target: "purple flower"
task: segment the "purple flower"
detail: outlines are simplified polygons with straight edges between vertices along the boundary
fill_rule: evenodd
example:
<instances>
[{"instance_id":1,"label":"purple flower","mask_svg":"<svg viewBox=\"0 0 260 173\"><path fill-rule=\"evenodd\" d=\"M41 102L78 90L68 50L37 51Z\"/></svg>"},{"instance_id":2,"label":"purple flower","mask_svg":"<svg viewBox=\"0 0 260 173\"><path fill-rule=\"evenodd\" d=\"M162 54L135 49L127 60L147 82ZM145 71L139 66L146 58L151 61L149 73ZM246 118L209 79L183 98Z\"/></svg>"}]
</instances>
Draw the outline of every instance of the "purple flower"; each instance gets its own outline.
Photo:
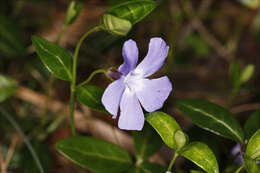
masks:
<instances>
[{"instance_id":1,"label":"purple flower","mask_svg":"<svg viewBox=\"0 0 260 173\"><path fill-rule=\"evenodd\" d=\"M244 161L243 160L243 154L245 153L240 153L241 148L240 144L236 144L232 149L231 153L232 153L233 156L239 155L235 158L235 162L239 164L239 165L243 165Z\"/></svg>"},{"instance_id":2,"label":"purple flower","mask_svg":"<svg viewBox=\"0 0 260 173\"><path fill-rule=\"evenodd\" d=\"M172 90L172 86L170 80L165 76L160 78L154 79L149 79L145 78L148 77L155 73L163 65L168 53L169 46L165 42L162 38L151 38L149 45L149 49L147 54L143 61L136 67L136 64L138 60L138 49L135 41L131 40L126 41L123 46L122 53L124 59L124 63L117 69L121 74L115 81L108 86L104 93L102 97L102 102L108 112L112 114L115 119L119 111L118 110L120 105L120 115L118 125L120 129L133 130L142 130L144 123L144 114L141 105L148 112L152 112L160 109Z\"/></svg>"}]
</instances>

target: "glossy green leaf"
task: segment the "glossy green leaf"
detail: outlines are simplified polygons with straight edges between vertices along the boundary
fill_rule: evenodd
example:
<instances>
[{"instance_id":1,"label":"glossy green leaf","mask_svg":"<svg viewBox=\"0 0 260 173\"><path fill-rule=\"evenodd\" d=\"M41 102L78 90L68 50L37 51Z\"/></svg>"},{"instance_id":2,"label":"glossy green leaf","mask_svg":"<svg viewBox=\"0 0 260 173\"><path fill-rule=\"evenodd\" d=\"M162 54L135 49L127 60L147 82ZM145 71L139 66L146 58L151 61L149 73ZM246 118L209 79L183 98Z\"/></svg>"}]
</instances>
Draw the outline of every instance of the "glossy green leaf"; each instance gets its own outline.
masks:
<instances>
[{"instance_id":1,"label":"glossy green leaf","mask_svg":"<svg viewBox=\"0 0 260 173\"><path fill-rule=\"evenodd\" d=\"M123 36L127 35L130 30L131 30L132 26L131 22L127 20L120 18L110 14L105 14L102 16L101 23L101 28L109 33L114 35Z\"/></svg>"},{"instance_id":2,"label":"glossy green leaf","mask_svg":"<svg viewBox=\"0 0 260 173\"><path fill-rule=\"evenodd\" d=\"M219 173L219 169L217 161L215 156L211 149L205 144L200 142L193 142L187 145L180 151L179 152L180 155L193 162L201 168L208 173Z\"/></svg>"},{"instance_id":3,"label":"glossy green leaf","mask_svg":"<svg viewBox=\"0 0 260 173\"><path fill-rule=\"evenodd\" d=\"M82 9L83 5L80 3L73 1L72 0L67 10L66 14L65 23L66 25L70 25L73 24L78 17Z\"/></svg>"},{"instance_id":4,"label":"glossy green leaf","mask_svg":"<svg viewBox=\"0 0 260 173\"><path fill-rule=\"evenodd\" d=\"M134 1L129 1L118 4L106 10L105 14L107 13L126 20L130 21L133 25L140 21L141 20L149 14L156 8L156 4L154 1L148 0L132 0Z\"/></svg>"},{"instance_id":5,"label":"glossy green leaf","mask_svg":"<svg viewBox=\"0 0 260 173\"><path fill-rule=\"evenodd\" d=\"M9 56L19 56L20 57L26 54L26 48L21 34L18 28L19 28L11 19L5 16L1 15L0 16L0 52L4 53L4 55Z\"/></svg>"},{"instance_id":6,"label":"glossy green leaf","mask_svg":"<svg viewBox=\"0 0 260 173\"><path fill-rule=\"evenodd\" d=\"M156 132L149 124L145 123L144 127L143 127L142 131L133 131L134 144L136 152L137 162L141 162L146 159L152 155L161 148L162 144L161 138L160 137Z\"/></svg>"},{"instance_id":7,"label":"glossy green leaf","mask_svg":"<svg viewBox=\"0 0 260 173\"><path fill-rule=\"evenodd\" d=\"M246 122L244 126L245 135L248 140L259 128L260 130L260 110L256 110L258 111L253 112L249 117Z\"/></svg>"},{"instance_id":8,"label":"glossy green leaf","mask_svg":"<svg viewBox=\"0 0 260 173\"><path fill-rule=\"evenodd\" d=\"M143 172L144 173L165 173L167 169L163 167L162 166L155 163L143 162L140 166L140 167Z\"/></svg>"},{"instance_id":9,"label":"glossy green leaf","mask_svg":"<svg viewBox=\"0 0 260 173\"><path fill-rule=\"evenodd\" d=\"M101 101L102 96L104 92L104 89L96 86L90 85L84 85L86 86L81 86L77 87L76 91L77 95L77 99L78 99L80 103L86 106L99 111L106 112L106 111Z\"/></svg>"},{"instance_id":10,"label":"glossy green leaf","mask_svg":"<svg viewBox=\"0 0 260 173\"><path fill-rule=\"evenodd\" d=\"M33 36L32 38L32 42L36 52L48 70L54 75L58 78L64 80L71 81L72 77L72 58L70 54L65 50L57 45L48 41L37 36Z\"/></svg>"},{"instance_id":11,"label":"glossy green leaf","mask_svg":"<svg viewBox=\"0 0 260 173\"><path fill-rule=\"evenodd\" d=\"M176 122L174 118L167 114L166 113L157 111L158 112L154 112L146 114L146 120L157 132L161 137L165 144L169 146L169 147L173 149L177 149L177 147L174 139L174 135L177 130L181 130L181 129L178 123Z\"/></svg>"},{"instance_id":12,"label":"glossy green leaf","mask_svg":"<svg viewBox=\"0 0 260 173\"><path fill-rule=\"evenodd\" d=\"M245 169L246 169L248 173L259 173L260 171L260 167L257 163L256 165L256 161L245 155L244 158L245 165Z\"/></svg>"},{"instance_id":13,"label":"glossy green leaf","mask_svg":"<svg viewBox=\"0 0 260 173\"><path fill-rule=\"evenodd\" d=\"M17 82L13 79L0 74L0 102L2 102L6 100L8 98L14 94L17 89Z\"/></svg>"},{"instance_id":14,"label":"glossy green leaf","mask_svg":"<svg viewBox=\"0 0 260 173\"><path fill-rule=\"evenodd\" d=\"M255 134L251 137L247 145L246 150L246 155L250 157L255 160L260 160L260 129L258 129Z\"/></svg>"},{"instance_id":15,"label":"glossy green leaf","mask_svg":"<svg viewBox=\"0 0 260 173\"><path fill-rule=\"evenodd\" d=\"M126 171L131 166L132 162L130 157L128 153L117 145L113 144L103 140L91 137L75 136L76 137L71 137L60 141L56 144L56 148L59 152L72 161L77 164L85 168L97 173L107 173L109 172L118 173Z\"/></svg>"},{"instance_id":16,"label":"glossy green leaf","mask_svg":"<svg viewBox=\"0 0 260 173\"><path fill-rule=\"evenodd\" d=\"M238 122L229 111L222 107L218 105L205 101L201 99L180 99L176 101L176 107L187 116L191 119L193 123L202 128L216 134L233 140L242 143L244 138L244 134L242 129L239 123Z\"/></svg>"}]
</instances>

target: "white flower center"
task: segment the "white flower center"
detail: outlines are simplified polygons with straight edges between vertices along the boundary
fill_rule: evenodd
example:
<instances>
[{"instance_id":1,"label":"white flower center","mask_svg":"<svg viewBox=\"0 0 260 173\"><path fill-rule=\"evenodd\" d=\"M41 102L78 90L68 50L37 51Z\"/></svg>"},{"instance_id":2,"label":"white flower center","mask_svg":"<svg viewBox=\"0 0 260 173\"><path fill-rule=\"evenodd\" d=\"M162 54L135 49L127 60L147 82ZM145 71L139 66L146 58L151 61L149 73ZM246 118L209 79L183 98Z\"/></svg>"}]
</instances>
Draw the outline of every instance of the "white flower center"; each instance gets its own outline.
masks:
<instances>
[{"instance_id":1,"label":"white flower center","mask_svg":"<svg viewBox=\"0 0 260 173\"><path fill-rule=\"evenodd\" d=\"M140 75L140 74L133 71L130 72L125 76L124 83L128 89L130 89L132 91L137 91L141 89L142 89L143 85L142 79L143 79L142 75Z\"/></svg>"}]
</instances>

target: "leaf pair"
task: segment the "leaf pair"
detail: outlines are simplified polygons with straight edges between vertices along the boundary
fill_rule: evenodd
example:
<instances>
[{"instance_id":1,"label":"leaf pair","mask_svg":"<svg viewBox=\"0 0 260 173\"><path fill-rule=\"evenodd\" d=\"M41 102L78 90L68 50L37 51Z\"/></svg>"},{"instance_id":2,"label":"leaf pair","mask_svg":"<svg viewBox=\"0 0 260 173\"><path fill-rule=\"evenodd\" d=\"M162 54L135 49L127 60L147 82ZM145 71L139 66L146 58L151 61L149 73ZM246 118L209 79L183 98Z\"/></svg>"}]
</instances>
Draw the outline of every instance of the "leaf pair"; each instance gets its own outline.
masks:
<instances>
[{"instance_id":1,"label":"leaf pair","mask_svg":"<svg viewBox=\"0 0 260 173\"><path fill-rule=\"evenodd\" d=\"M193 162L200 167L205 171L209 173L218 173L219 171L218 164L216 158L214 154L211 150L206 144L199 142L192 142L188 144L188 140L186 136L182 131L182 130L179 125L175 120L174 118L167 114L162 112L153 112L146 115L146 121L154 128L161 137L165 144L176 151L178 154ZM181 132L183 133L178 133Z\"/></svg>"}]
</instances>

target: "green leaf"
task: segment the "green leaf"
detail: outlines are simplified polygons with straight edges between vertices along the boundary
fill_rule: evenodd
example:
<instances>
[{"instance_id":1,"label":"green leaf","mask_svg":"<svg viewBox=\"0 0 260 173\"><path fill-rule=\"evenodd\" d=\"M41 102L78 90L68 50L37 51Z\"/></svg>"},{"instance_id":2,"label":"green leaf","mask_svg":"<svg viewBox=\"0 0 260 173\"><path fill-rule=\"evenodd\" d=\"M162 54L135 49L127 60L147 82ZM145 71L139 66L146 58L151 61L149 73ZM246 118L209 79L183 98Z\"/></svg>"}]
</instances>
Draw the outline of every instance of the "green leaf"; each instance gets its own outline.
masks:
<instances>
[{"instance_id":1,"label":"green leaf","mask_svg":"<svg viewBox=\"0 0 260 173\"><path fill-rule=\"evenodd\" d=\"M161 138L149 124L145 123L144 127L143 127L142 131L133 131L134 144L136 152L137 162L139 163L146 159L152 155L161 148L162 144Z\"/></svg>"},{"instance_id":2,"label":"green leaf","mask_svg":"<svg viewBox=\"0 0 260 173\"><path fill-rule=\"evenodd\" d=\"M245 165L245 169L246 169L248 173L259 173L260 171L260 166L256 163L257 162L246 155L242 158L244 158Z\"/></svg>"},{"instance_id":3,"label":"green leaf","mask_svg":"<svg viewBox=\"0 0 260 173\"><path fill-rule=\"evenodd\" d=\"M110 14L105 14L102 16L101 23L101 28L106 31L110 33L111 34L116 35L123 36L127 35L130 30L131 30L132 26L131 22L127 20L120 18Z\"/></svg>"},{"instance_id":4,"label":"green leaf","mask_svg":"<svg viewBox=\"0 0 260 173\"><path fill-rule=\"evenodd\" d=\"M242 143L244 138L243 130L238 122L229 111L222 107L218 105L199 99L180 99L176 101L176 107L187 116L191 119L193 123L202 128L216 134L233 140Z\"/></svg>"},{"instance_id":5,"label":"green leaf","mask_svg":"<svg viewBox=\"0 0 260 173\"><path fill-rule=\"evenodd\" d=\"M246 148L246 152L247 156L248 156L255 160L260 160L260 129L258 129L256 133L251 137L248 143Z\"/></svg>"},{"instance_id":6,"label":"green leaf","mask_svg":"<svg viewBox=\"0 0 260 173\"><path fill-rule=\"evenodd\" d=\"M103 112L107 112L106 111L101 101L102 96L104 92L104 89L96 86L90 85L84 85L86 86L81 86L77 87L76 91L77 95L77 98L81 104L82 104L93 109Z\"/></svg>"},{"instance_id":7,"label":"green leaf","mask_svg":"<svg viewBox=\"0 0 260 173\"><path fill-rule=\"evenodd\" d=\"M0 16L0 52L2 52L7 56L18 56L20 57L26 54L26 50L24 42L21 34L18 28L19 28L12 20L5 16L1 15Z\"/></svg>"},{"instance_id":8,"label":"green leaf","mask_svg":"<svg viewBox=\"0 0 260 173\"><path fill-rule=\"evenodd\" d=\"M246 122L244 126L244 128L246 139L249 139L259 128L260 130L260 110L256 110L258 111L253 112L249 117Z\"/></svg>"},{"instance_id":9,"label":"green leaf","mask_svg":"<svg viewBox=\"0 0 260 173\"><path fill-rule=\"evenodd\" d=\"M174 139L174 135L177 130L181 130L180 126L179 125L175 120L174 118L167 114L166 113L157 111L157 112L148 113L146 117L146 121L154 128L161 137L165 144L169 146L169 147L173 149L177 149L177 146Z\"/></svg>"},{"instance_id":10,"label":"green leaf","mask_svg":"<svg viewBox=\"0 0 260 173\"><path fill-rule=\"evenodd\" d=\"M142 168L143 173L165 173L167 169L163 167L162 166L155 163L143 162L140 166L141 170Z\"/></svg>"},{"instance_id":11,"label":"green leaf","mask_svg":"<svg viewBox=\"0 0 260 173\"><path fill-rule=\"evenodd\" d=\"M37 36L33 36L32 38L32 42L36 52L48 70L59 79L70 81L72 80L72 58L70 54L62 48L55 44L41 38Z\"/></svg>"},{"instance_id":12,"label":"green leaf","mask_svg":"<svg viewBox=\"0 0 260 173\"><path fill-rule=\"evenodd\" d=\"M192 142L184 147L179 153L180 155L193 162L201 168L208 173L219 173L219 169L217 161L215 156L211 149L205 144L200 142Z\"/></svg>"},{"instance_id":13,"label":"green leaf","mask_svg":"<svg viewBox=\"0 0 260 173\"><path fill-rule=\"evenodd\" d=\"M97 173L107 173L109 172L118 173L126 171L131 165L132 163L131 159L128 153L117 145L113 144L103 140L91 137L75 136L60 141L56 143L56 148L59 152L72 161L77 164L85 168Z\"/></svg>"},{"instance_id":14,"label":"green leaf","mask_svg":"<svg viewBox=\"0 0 260 173\"><path fill-rule=\"evenodd\" d=\"M16 81L13 79L0 74L0 103L4 101L8 98L14 94L17 89L18 86Z\"/></svg>"},{"instance_id":15,"label":"green leaf","mask_svg":"<svg viewBox=\"0 0 260 173\"><path fill-rule=\"evenodd\" d=\"M83 5L80 3L73 1L72 0L67 10L66 14L65 23L66 25L70 25L73 24L78 17L82 9Z\"/></svg>"},{"instance_id":16,"label":"green leaf","mask_svg":"<svg viewBox=\"0 0 260 173\"><path fill-rule=\"evenodd\" d=\"M250 64L246 66L241 73L240 79L240 83L244 83L250 80L250 79L253 75L255 70L255 66L252 64Z\"/></svg>"},{"instance_id":17,"label":"green leaf","mask_svg":"<svg viewBox=\"0 0 260 173\"><path fill-rule=\"evenodd\" d=\"M148 0L131 0L133 1L129 1L118 4L106 10L105 14L110 14L123 19L130 21L132 24L133 25L140 21L141 20L149 14L156 8L156 4L154 1Z\"/></svg>"}]
</instances>

